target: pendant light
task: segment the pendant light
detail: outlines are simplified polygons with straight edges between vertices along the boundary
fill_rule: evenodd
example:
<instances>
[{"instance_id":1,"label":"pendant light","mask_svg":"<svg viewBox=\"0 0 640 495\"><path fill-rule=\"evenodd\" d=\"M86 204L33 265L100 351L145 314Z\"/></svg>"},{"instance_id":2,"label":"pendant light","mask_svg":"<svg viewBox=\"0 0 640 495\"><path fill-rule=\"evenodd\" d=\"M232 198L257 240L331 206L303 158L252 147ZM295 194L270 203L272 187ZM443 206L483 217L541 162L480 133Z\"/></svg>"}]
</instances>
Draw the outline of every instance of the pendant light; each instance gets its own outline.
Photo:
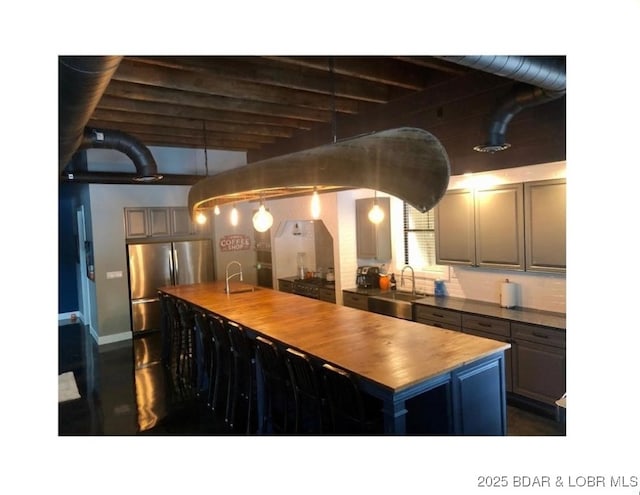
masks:
<instances>
[{"instance_id":1,"label":"pendant light","mask_svg":"<svg viewBox=\"0 0 640 495\"><path fill-rule=\"evenodd\" d=\"M261 199L260 205L258 211L254 215L252 219L253 225L256 231L261 232L266 232L273 224L273 216L265 208L263 201Z\"/></svg>"},{"instance_id":2,"label":"pendant light","mask_svg":"<svg viewBox=\"0 0 640 495\"><path fill-rule=\"evenodd\" d=\"M318 219L320 216L320 202L318 193L316 188L314 188L314 191L312 195L311 204L311 214L313 219Z\"/></svg>"},{"instance_id":3,"label":"pendant light","mask_svg":"<svg viewBox=\"0 0 640 495\"><path fill-rule=\"evenodd\" d=\"M205 224L207 220L207 218L205 214L201 211L199 211L196 215L195 219L198 224L201 225Z\"/></svg>"},{"instance_id":4,"label":"pendant light","mask_svg":"<svg viewBox=\"0 0 640 495\"><path fill-rule=\"evenodd\" d=\"M234 204L230 214L230 222L233 227L237 226L239 222L239 216L238 211L235 205L236 204Z\"/></svg>"},{"instance_id":5,"label":"pendant light","mask_svg":"<svg viewBox=\"0 0 640 495\"><path fill-rule=\"evenodd\" d=\"M385 215L384 212L377 202L377 194L374 190L374 203L372 207L368 213L368 217L371 222L375 224L379 224L383 220Z\"/></svg>"},{"instance_id":6,"label":"pendant light","mask_svg":"<svg viewBox=\"0 0 640 495\"><path fill-rule=\"evenodd\" d=\"M220 215L220 209L218 205L216 204L214 207L214 213L216 216Z\"/></svg>"},{"instance_id":7,"label":"pendant light","mask_svg":"<svg viewBox=\"0 0 640 495\"><path fill-rule=\"evenodd\" d=\"M202 121L203 129L203 148L204 152L205 172L205 176L208 177L208 159L207 148L206 125L206 121L204 120ZM207 221L207 217L202 211L198 211L195 217L195 221L200 225L204 225Z\"/></svg>"}]
</instances>

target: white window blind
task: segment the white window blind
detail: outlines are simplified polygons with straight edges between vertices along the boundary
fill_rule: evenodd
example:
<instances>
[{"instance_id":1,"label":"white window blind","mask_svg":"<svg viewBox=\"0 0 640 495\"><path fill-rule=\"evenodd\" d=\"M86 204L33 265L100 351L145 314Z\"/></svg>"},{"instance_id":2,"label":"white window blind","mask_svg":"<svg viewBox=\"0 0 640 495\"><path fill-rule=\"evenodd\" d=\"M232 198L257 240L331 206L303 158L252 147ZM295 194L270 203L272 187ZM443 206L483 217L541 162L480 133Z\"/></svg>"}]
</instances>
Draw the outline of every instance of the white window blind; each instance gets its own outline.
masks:
<instances>
[{"instance_id":1,"label":"white window blind","mask_svg":"<svg viewBox=\"0 0 640 495\"><path fill-rule=\"evenodd\" d=\"M404 202L403 206L404 220L404 262L414 267L419 270L423 270L436 264L435 249L435 240L434 217L433 209L423 213Z\"/></svg>"}]
</instances>

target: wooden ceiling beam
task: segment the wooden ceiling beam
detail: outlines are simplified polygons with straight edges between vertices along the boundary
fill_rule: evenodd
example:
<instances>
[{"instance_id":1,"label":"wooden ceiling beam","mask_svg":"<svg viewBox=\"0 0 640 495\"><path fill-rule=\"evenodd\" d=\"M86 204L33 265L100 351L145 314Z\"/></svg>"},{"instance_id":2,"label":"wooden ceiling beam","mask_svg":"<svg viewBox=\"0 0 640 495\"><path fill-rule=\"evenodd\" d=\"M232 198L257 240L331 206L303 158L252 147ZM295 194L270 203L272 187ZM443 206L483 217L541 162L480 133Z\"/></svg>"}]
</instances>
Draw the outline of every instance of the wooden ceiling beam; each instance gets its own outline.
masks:
<instances>
[{"instance_id":1,"label":"wooden ceiling beam","mask_svg":"<svg viewBox=\"0 0 640 495\"><path fill-rule=\"evenodd\" d=\"M375 103L388 103L390 93L388 85L338 74L334 74L333 81L328 70L322 70L312 69L301 66L293 72L290 67L261 57L210 57L206 56L184 57L172 57L127 57L127 59L142 63L187 71L199 72L213 76L226 78L297 90L308 91L326 95L334 95L341 97Z\"/></svg>"},{"instance_id":2,"label":"wooden ceiling beam","mask_svg":"<svg viewBox=\"0 0 640 495\"><path fill-rule=\"evenodd\" d=\"M334 60L334 70L336 74L358 78L378 83L414 90L421 90L427 87L435 73L427 68L412 66L401 60L397 60L387 57L365 56L366 57L336 56ZM264 57L280 62L320 70L328 70L329 64L329 57L323 56L316 56L312 57Z\"/></svg>"},{"instance_id":3,"label":"wooden ceiling beam","mask_svg":"<svg viewBox=\"0 0 640 495\"><path fill-rule=\"evenodd\" d=\"M208 131L213 131L231 133L287 138L292 136L294 129L281 126L260 125L247 123L232 123L221 121L203 120L148 114L134 113L116 110L107 110L97 109L93 114L92 119L105 122L110 122L117 126L134 122L144 125L160 127L164 127L168 129L189 129L196 131L202 132L204 122Z\"/></svg>"},{"instance_id":4,"label":"wooden ceiling beam","mask_svg":"<svg viewBox=\"0 0 640 495\"><path fill-rule=\"evenodd\" d=\"M151 114L203 120L211 120L241 123L247 123L288 127L296 129L312 129L312 122L305 119L297 119L281 115L277 115L260 112L253 113L242 111L235 112L227 109L189 107L176 105L113 97L105 94L98 105L99 109L117 110L136 113Z\"/></svg>"},{"instance_id":5,"label":"wooden ceiling beam","mask_svg":"<svg viewBox=\"0 0 640 495\"><path fill-rule=\"evenodd\" d=\"M214 76L200 72L184 71L135 62L124 58L111 80L156 86L164 88L225 97L265 103L278 104L285 102L288 106L327 110L335 109L340 112L354 114L359 111L358 102L351 99L330 96L306 91L294 90L222 77Z\"/></svg>"}]
</instances>

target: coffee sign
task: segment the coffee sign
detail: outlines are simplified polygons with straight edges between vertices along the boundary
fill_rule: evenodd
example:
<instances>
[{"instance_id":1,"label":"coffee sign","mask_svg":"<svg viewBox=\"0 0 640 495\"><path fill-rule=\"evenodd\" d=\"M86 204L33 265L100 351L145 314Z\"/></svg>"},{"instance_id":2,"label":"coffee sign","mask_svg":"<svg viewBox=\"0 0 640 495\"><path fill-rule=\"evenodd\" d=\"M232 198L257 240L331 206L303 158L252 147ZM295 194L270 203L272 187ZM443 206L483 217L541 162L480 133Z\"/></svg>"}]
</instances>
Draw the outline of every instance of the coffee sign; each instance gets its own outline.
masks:
<instances>
[{"instance_id":1,"label":"coffee sign","mask_svg":"<svg viewBox=\"0 0 640 495\"><path fill-rule=\"evenodd\" d=\"M229 235L226 235L221 238L219 242L220 250L224 252L229 251L237 251L246 250L250 249L251 243L250 237L246 235L240 234L233 234Z\"/></svg>"}]
</instances>

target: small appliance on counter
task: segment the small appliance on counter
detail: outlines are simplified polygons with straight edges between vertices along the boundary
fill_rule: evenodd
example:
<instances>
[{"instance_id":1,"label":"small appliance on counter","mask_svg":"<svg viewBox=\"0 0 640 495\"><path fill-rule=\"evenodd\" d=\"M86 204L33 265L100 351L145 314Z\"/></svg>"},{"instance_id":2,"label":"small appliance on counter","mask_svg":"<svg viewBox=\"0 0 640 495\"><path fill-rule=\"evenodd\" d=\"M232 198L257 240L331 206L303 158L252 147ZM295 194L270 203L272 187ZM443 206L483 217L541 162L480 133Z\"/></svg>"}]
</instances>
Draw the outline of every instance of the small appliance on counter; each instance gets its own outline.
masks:
<instances>
[{"instance_id":1,"label":"small appliance on counter","mask_svg":"<svg viewBox=\"0 0 640 495\"><path fill-rule=\"evenodd\" d=\"M379 267L373 266L361 266L357 268L356 284L358 288L379 288L379 274L380 272Z\"/></svg>"}]
</instances>

